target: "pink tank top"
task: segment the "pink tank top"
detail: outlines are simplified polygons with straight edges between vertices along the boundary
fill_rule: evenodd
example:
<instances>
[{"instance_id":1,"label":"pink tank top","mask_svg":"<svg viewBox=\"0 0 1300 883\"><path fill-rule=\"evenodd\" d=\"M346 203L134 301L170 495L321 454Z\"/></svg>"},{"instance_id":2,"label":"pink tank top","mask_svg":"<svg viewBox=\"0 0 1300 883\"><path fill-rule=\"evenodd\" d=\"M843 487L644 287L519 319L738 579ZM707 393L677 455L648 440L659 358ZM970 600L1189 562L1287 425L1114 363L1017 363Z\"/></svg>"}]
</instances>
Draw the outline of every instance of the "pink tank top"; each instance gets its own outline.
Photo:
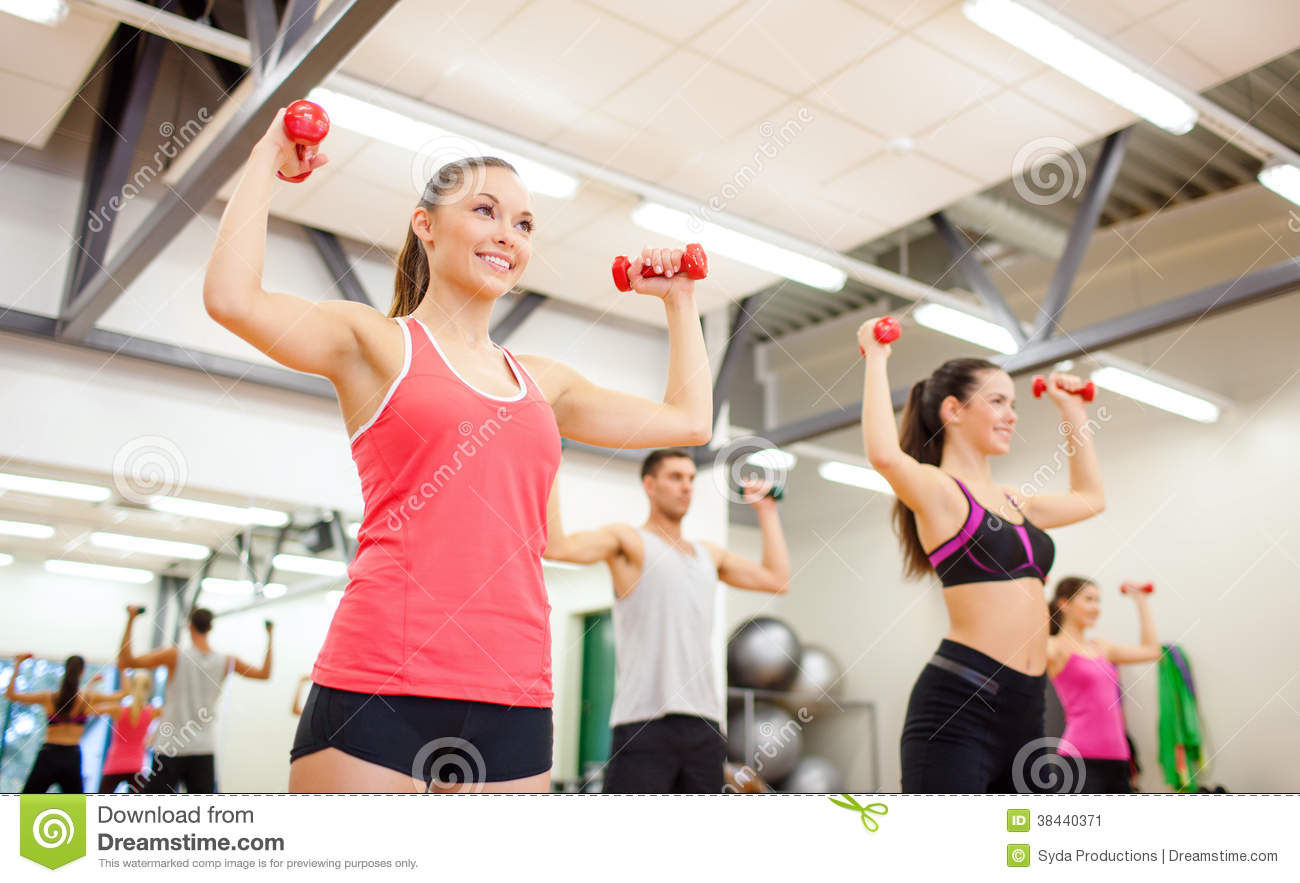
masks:
<instances>
[{"instance_id":1,"label":"pink tank top","mask_svg":"<svg viewBox=\"0 0 1300 883\"><path fill-rule=\"evenodd\" d=\"M141 772L143 768L148 729L155 716L155 709L150 704L139 708L138 720L132 723L130 709L124 709L112 724L111 742L103 766L102 774L131 774Z\"/></svg>"},{"instance_id":2,"label":"pink tank top","mask_svg":"<svg viewBox=\"0 0 1300 883\"><path fill-rule=\"evenodd\" d=\"M1101 656L1091 658L1072 653L1065 666L1052 680L1064 709L1066 724L1059 753L1088 758L1127 760L1130 754L1126 736L1117 666Z\"/></svg>"},{"instance_id":3,"label":"pink tank top","mask_svg":"<svg viewBox=\"0 0 1300 883\"><path fill-rule=\"evenodd\" d=\"M347 585L311 674L315 684L358 692L425 696L549 708L553 699L548 603L540 558L546 544L546 504L561 457L560 438L554 414L541 390L513 356L502 349L520 391L502 398L474 389L454 371L424 323L409 316L399 320L405 340L405 363L375 415L350 440L364 499L364 515Z\"/></svg>"}]
</instances>

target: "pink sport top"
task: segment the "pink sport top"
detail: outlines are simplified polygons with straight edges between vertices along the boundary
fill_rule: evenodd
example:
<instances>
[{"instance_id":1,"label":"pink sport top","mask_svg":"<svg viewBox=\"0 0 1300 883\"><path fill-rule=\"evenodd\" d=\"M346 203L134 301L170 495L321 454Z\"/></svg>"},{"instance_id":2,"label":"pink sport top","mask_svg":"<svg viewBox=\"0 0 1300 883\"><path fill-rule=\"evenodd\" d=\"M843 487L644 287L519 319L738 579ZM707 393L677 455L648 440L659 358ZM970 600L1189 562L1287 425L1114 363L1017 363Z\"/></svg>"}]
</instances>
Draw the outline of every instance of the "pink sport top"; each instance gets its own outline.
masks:
<instances>
[{"instance_id":1,"label":"pink sport top","mask_svg":"<svg viewBox=\"0 0 1300 883\"><path fill-rule=\"evenodd\" d=\"M131 719L131 710L125 707L112 724L111 742L103 766L103 774L128 774L139 773L143 769L147 735L150 724L154 719L156 711L152 705L145 705L139 709L138 719L134 724Z\"/></svg>"},{"instance_id":2,"label":"pink sport top","mask_svg":"<svg viewBox=\"0 0 1300 883\"><path fill-rule=\"evenodd\" d=\"M1117 666L1101 656L1091 658L1072 653L1064 668L1051 680L1064 708L1066 724L1059 753L1088 758L1128 760L1130 756L1126 735Z\"/></svg>"},{"instance_id":3,"label":"pink sport top","mask_svg":"<svg viewBox=\"0 0 1300 883\"><path fill-rule=\"evenodd\" d=\"M476 390L453 370L423 322L408 316L398 320L405 340L405 364L373 417L350 439L364 499L364 514L348 582L312 671L312 681L323 686L358 692L425 696L547 708L553 699L548 605L540 556L546 545L546 504L561 457L560 438L553 411L536 383L509 353L501 348L520 390L503 398Z\"/></svg>"}]
</instances>

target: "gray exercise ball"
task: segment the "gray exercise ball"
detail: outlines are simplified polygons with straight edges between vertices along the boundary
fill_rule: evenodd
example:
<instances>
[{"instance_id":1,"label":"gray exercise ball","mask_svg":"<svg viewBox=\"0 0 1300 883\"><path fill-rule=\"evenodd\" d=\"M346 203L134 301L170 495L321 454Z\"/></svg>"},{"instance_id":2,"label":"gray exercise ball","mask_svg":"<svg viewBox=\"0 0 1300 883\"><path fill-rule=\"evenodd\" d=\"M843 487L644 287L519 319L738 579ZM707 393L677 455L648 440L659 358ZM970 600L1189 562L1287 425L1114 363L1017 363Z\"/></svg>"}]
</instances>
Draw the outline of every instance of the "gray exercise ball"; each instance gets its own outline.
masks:
<instances>
[{"instance_id":1,"label":"gray exercise ball","mask_svg":"<svg viewBox=\"0 0 1300 883\"><path fill-rule=\"evenodd\" d=\"M773 617L758 617L748 620L738 627L729 640L727 658L728 680L732 686L781 691L787 689L798 674L798 662L802 654L800 642L790 626Z\"/></svg>"},{"instance_id":2,"label":"gray exercise ball","mask_svg":"<svg viewBox=\"0 0 1300 883\"><path fill-rule=\"evenodd\" d=\"M780 791L792 793L808 793L817 794L840 793L845 790L844 779L836 764L820 756L809 755L800 759L793 770L780 784Z\"/></svg>"},{"instance_id":3,"label":"gray exercise ball","mask_svg":"<svg viewBox=\"0 0 1300 883\"><path fill-rule=\"evenodd\" d=\"M799 660L797 677L789 688L792 701L796 703L811 703L837 697L842 693L842 665L824 648L812 645L805 645Z\"/></svg>"},{"instance_id":4,"label":"gray exercise ball","mask_svg":"<svg viewBox=\"0 0 1300 883\"><path fill-rule=\"evenodd\" d=\"M802 749L801 725L779 706L764 702L756 702L754 710L753 730L747 732L743 707L733 710L728 717L728 759L744 765L759 777L768 782L779 781L791 773L797 765ZM751 754L746 753L747 744L752 745Z\"/></svg>"}]
</instances>

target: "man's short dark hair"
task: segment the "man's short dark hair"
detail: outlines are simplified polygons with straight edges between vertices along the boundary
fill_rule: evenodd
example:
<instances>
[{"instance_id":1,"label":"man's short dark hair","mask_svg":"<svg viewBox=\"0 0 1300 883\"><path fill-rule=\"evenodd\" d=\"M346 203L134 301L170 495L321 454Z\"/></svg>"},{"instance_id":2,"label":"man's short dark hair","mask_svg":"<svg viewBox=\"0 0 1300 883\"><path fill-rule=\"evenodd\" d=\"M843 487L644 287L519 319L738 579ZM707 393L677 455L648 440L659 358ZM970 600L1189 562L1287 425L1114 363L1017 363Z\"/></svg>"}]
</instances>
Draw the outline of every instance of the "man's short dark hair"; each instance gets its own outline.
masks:
<instances>
[{"instance_id":1,"label":"man's short dark hair","mask_svg":"<svg viewBox=\"0 0 1300 883\"><path fill-rule=\"evenodd\" d=\"M666 459L679 457L692 459L690 453L680 448L669 448L652 451L643 461L641 472L641 478L657 473L660 462Z\"/></svg>"},{"instance_id":2,"label":"man's short dark hair","mask_svg":"<svg viewBox=\"0 0 1300 883\"><path fill-rule=\"evenodd\" d=\"M189 622L196 632L200 634L207 634L212 627L213 615L212 611L206 608L196 608L190 613Z\"/></svg>"}]
</instances>

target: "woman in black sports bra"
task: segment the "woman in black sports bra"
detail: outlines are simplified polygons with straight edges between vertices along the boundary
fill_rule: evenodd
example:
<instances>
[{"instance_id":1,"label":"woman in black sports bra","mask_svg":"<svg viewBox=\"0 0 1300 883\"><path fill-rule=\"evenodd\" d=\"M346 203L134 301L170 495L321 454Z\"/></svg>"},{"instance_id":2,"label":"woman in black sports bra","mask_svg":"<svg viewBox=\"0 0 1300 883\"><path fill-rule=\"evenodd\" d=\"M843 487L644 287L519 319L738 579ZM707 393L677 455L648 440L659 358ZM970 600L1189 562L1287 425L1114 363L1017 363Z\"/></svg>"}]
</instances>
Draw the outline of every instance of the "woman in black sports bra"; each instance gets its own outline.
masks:
<instances>
[{"instance_id":1,"label":"woman in black sports bra","mask_svg":"<svg viewBox=\"0 0 1300 883\"><path fill-rule=\"evenodd\" d=\"M1104 503L1100 472L1082 399L1070 392L1084 386L1078 377L1053 373L1046 391L1061 412L1059 456L1046 462L1069 466L1070 490L1065 493L1016 492L994 482L989 458L1008 453L1016 422L1013 381L1001 368L983 359L952 359L912 387L902 418L901 436L895 421L886 366L891 347L873 339L874 319L861 325L857 338L866 358L862 423L867 457L897 494L893 521L903 547L905 575L915 578L934 572L942 584L951 627L911 691L901 742L902 790L906 793L1006 793L1041 789L1042 759L1049 754L1044 736L1044 701L1048 615L1044 586L1055 548L1045 529L1079 522L1102 511Z\"/></svg>"},{"instance_id":2,"label":"woman in black sports bra","mask_svg":"<svg viewBox=\"0 0 1300 883\"><path fill-rule=\"evenodd\" d=\"M44 793L53 785L58 785L63 793L83 793L84 785L81 774L81 754L79 744L89 717L104 712L120 701L126 691L106 694L80 690L80 679L85 667L84 658L78 655L69 656L65 662L63 678L58 692L46 691L19 694L16 689L19 668L32 654L22 654L16 658L13 673L4 695L9 701L40 705L48 716L45 738L23 789L23 793Z\"/></svg>"}]
</instances>

